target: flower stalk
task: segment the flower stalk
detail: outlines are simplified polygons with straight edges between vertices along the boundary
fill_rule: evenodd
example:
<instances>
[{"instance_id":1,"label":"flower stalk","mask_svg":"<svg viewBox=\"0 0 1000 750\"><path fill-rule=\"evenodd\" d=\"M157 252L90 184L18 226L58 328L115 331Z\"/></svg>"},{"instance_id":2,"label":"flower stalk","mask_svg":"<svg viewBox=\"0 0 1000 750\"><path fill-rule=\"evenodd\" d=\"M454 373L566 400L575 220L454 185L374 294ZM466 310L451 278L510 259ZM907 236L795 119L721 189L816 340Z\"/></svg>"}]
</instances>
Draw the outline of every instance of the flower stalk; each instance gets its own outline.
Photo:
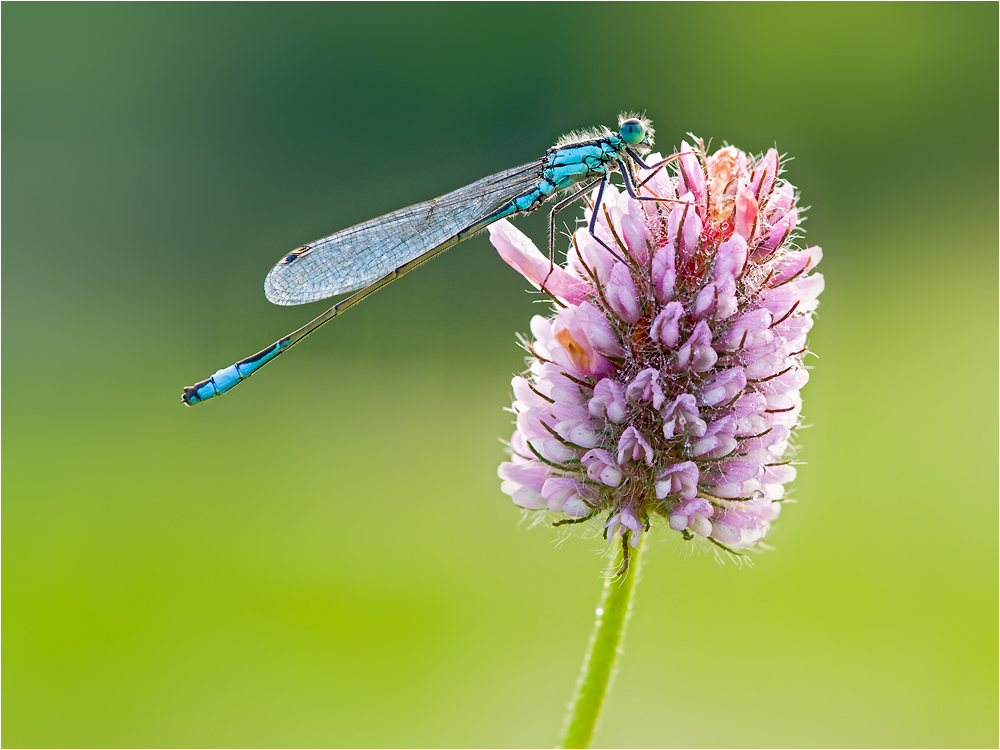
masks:
<instances>
[{"instance_id":1,"label":"flower stalk","mask_svg":"<svg viewBox=\"0 0 1000 750\"><path fill-rule=\"evenodd\" d=\"M631 614L634 588L639 576L643 555L644 539L639 547L631 549L626 540L623 544L613 546L601 596L597 609L594 627L564 724L560 748L584 748L588 746L596 726L604 699L609 691L615 673L617 656L622 653L626 627Z\"/></svg>"}]
</instances>

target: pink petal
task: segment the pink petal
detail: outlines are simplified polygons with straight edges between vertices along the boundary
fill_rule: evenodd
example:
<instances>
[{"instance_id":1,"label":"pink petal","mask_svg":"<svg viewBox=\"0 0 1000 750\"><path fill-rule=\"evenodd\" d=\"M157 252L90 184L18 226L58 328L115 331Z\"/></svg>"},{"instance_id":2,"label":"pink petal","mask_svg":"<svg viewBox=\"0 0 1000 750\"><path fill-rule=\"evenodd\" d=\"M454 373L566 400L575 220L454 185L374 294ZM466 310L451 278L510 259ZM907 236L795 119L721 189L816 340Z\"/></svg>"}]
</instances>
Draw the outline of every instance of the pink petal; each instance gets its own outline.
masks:
<instances>
[{"instance_id":1,"label":"pink petal","mask_svg":"<svg viewBox=\"0 0 1000 750\"><path fill-rule=\"evenodd\" d=\"M541 289L543 281L547 290L555 296L566 302L577 304L586 300L593 291L592 287L574 276L558 265L551 265L549 259L541 254L528 237L506 220L500 220L489 226L490 240L502 258L506 262L528 279L536 288Z\"/></svg>"}]
</instances>

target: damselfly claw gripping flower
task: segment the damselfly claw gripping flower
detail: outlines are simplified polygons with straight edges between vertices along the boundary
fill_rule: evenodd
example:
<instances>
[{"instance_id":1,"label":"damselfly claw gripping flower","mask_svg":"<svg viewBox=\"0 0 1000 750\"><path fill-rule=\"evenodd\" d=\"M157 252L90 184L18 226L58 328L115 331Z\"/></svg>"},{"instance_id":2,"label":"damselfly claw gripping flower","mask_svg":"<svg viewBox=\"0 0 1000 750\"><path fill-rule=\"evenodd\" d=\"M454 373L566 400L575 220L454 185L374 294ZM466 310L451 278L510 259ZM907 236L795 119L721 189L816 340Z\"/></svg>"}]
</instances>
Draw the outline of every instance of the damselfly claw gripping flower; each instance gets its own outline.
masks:
<instances>
[{"instance_id":1,"label":"damselfly claw gripping flower","mask_svg":"<svg viewBox=\"0 0 1000 750\"><path fill-rule=\"evenodd\" d=\"M779 155L773 149L757 160L730 146L709 155L684 143L670 167L637 175L646 182L639 194L665 201L639 201L609 186L598 209L595 241L585 225L574 232L565 266L553 265L524 235L504 220L490 227L491 240L503 259L556 301L553 315L531 319L529 372L512 380L516 429L510 442L512 459L499 467L503 490L522 508L560 513L559 524L599 518L606 537L637 545L642 534L658 519L688 539L702 536L730 550L748 549L764 539L785 498L785 485L796 477L788 443L801 417L800 390L809 377L802 362L824 278L813 270L822 257L819 247L798 249L794 242L799 217L794 188L780 177Z\"/></svg>"}]
</instances>

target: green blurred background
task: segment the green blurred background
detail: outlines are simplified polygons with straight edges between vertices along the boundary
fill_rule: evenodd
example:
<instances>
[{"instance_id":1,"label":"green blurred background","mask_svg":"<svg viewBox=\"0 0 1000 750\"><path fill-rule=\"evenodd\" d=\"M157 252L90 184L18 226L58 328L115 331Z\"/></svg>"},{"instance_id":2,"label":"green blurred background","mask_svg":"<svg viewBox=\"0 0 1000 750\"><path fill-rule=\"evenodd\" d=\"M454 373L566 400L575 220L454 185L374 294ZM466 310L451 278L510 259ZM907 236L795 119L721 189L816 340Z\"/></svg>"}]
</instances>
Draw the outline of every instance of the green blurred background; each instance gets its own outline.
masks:
<instances>
[{"instance_id":1,"label":"green blurred background","mask_svg":"<svg viewBox=\"0 0 1000 750\"><path fill-rule=\"evenodd\" d=\"M816 353L796 496L753 568L723 565L660 533L651 547L620 671L595 746L997 746L997 239L998 5L960 5L28 5L3 6L3 214L7 246L2 308L7 406L3 565L4 746L542 746L554 743L591 627L603 563L597 541L524 527L495 475L510 428L510 376L524 365L514 337L541 308L481 236L388 289L226 397L192 410L180 406L180 388L264 346L325 308L276 308L265 301L260 283L274 261L295 245L537 157L564 131L614 121L620 109L646 109L665 152L689 131L757 153L777 144L809 210L807 241L824 246L827 285L811 344ZM518 225L541 243L545 217L531 216Z\"/></svg>"}]
</instances>

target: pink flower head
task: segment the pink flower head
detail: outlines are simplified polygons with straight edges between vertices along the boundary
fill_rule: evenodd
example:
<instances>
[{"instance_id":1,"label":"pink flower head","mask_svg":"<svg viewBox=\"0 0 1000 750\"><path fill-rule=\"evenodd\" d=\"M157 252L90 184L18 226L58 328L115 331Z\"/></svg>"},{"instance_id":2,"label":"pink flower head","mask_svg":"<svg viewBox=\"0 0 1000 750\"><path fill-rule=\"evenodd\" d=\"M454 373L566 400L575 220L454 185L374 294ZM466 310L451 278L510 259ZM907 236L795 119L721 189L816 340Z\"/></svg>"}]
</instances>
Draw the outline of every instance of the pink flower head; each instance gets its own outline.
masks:
<instances>
[{"instance_id":1,"label":"pink flower head","mask_svg":"<svg viewBox=\"0 0 1000 750\"><path fill-rule=\"evenodd\" d=\"M599 515L605 535L634 543L656 521L690 540L705 538L731 551L753 547L766 537L796 472L787 459L801 413L806 343L824 278L813 271L823 255L819 249L796 246L800 215L795 189L781 177L782 160L775 149L756 159L729 145L709 156L699 143L682 143L678 158L655 174L639 168L642 195L665 199L640 202L610 185L605 191L593 238L585 226L575 231L566 264L553 264L510 224L499 221L490 228L492 242L506 261L554 299L558 307L550 317L531 321L530 372L513 380L517 428L510 442L512 460L500 465L501 489L525 510L551 512L575 522Z\"/></svg>"}]
</instances>

